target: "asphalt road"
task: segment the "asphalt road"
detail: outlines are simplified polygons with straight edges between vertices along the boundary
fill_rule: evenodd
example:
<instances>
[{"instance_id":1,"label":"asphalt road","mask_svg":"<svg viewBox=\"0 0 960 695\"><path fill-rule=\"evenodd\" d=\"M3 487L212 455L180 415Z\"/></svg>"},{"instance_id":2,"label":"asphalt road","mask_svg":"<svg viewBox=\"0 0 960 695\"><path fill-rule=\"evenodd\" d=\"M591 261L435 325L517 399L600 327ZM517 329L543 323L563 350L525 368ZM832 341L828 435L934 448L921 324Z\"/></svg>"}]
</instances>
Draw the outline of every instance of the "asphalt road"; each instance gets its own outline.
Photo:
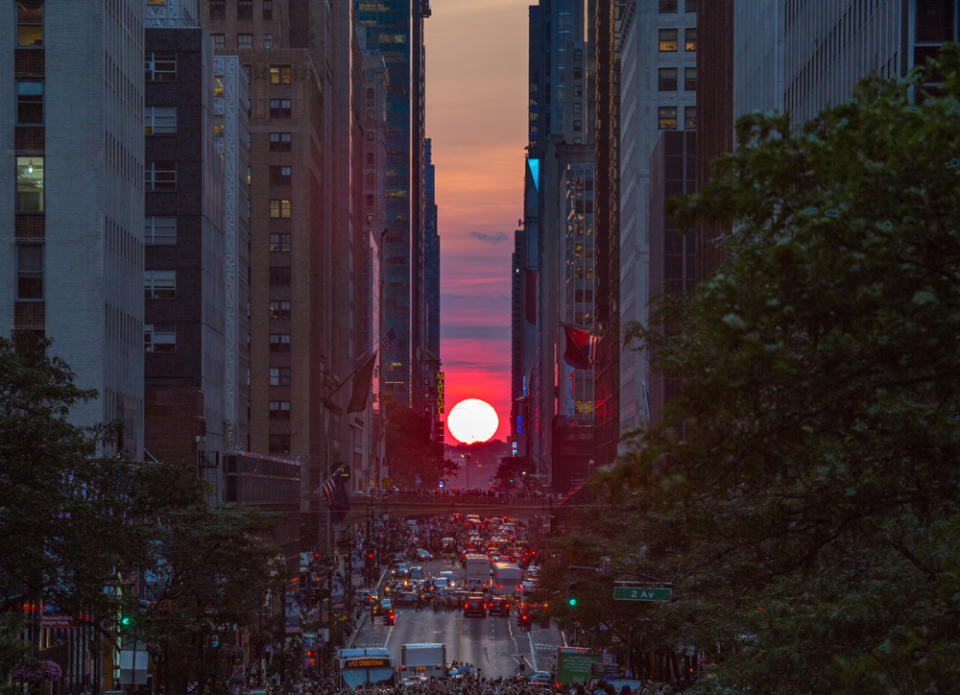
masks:
<instances>
[{"instance_id":1,"label":"asphalt road","mask_svg":"<svg viewBox=\"0 0 960 695\"><path fill-rule=\"evenodd\" d=\"M522 662L527 673L537 670L551 670L553 665L553 651L561 642L561 635L555 627L543 628L535 625L530 632L522 631L516 624L516 616L464 617L461 610L451 610L436 612L429 608L420 610L410 607L396 608L396 620L393 626L383 625L379 617L371 624L369 613L354 642L354 647L373 646L389 648L399 665L401 644L416 642L440 642L446 644L448 664L454 661L469 663L483 675L490 677L510 677L517 674ZM455 580L463 580L463 569L444 561L421 563L426 574L435 575L442 570L453 569Z\"/></svg>"}]
</instances>

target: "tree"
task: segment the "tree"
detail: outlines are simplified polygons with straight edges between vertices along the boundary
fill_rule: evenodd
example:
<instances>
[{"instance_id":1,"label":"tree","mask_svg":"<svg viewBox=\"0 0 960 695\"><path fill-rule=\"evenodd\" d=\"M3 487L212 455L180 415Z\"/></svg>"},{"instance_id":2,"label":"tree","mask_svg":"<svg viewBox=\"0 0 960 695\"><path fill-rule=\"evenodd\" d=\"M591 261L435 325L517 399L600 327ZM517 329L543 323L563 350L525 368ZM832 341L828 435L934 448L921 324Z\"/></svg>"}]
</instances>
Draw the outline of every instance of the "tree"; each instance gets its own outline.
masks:
<instances>
[{"instance_id":1,"label":"tree","mask_svg":"<svg viewBox=\"0 0 960 695\"><path fill-rule=\"evenodd\" d=\"M505 456L500 459L495 477L496 483L498 488L505 491L522 487L525 476L535 472L535 468L528 457L512 456Z\"/></svg>"},{"instance_id":2,"label":"tree","mask_svg":"<svg viewBox=\"0 0 960 695\"><path fill-rule=\"evenodd\" d=\"M388 404L385 443L387 463L391 478L402 486L414 487L418 478L423 487L435 487L441 478L448 474L455 466L443 458L443 445L430 439L428 418L418 414L410 408L397 404Z\"/></svg>"},{"instance_id":3,"label":"tree","mask_svg":"<svg viewBox=\"0 0 960 695\"><path fill-rule=\"evenodd\" d=\"M651 354L656 369L681 383L681 394L664 410L663 423L636 437L630 452L604 479L610 499L638 510L628 531L642 551L621 555L620 569L674 580L676 618L687 614L686 632L702 646L721 644L716 677L699 685L700 692L724 687L729 692L947 692L960 684L960 436L960 282L960 144L957 46L947 46L940 55L943 84L925 91L933 71L915 71L906 81L865 80L851 101L824 112L804 126L792 127L788 116L752 114L737 122L738 151L722 159L705 190L670 207L684 229L706 218L735 230L723 239L728 258L713 276L684 296L661 298L652 323L669 331L637 326L633 334Z\"/></svg>"}]
</instances>

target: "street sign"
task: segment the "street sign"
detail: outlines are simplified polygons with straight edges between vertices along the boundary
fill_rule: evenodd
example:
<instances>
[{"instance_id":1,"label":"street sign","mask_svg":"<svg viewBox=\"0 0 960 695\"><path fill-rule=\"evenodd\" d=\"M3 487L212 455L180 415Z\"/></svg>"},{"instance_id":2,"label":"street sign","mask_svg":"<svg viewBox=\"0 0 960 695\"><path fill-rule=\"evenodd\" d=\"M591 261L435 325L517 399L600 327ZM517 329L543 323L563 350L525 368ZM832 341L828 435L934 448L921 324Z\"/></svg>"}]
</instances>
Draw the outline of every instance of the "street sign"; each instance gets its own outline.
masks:
<instances>
[{"instance_id":1,"label":"street sign","mask_svg":"<svg viewBox=\"0 0 960 695\"><path fill-rule=\"evenodd\" d=\"M671 601L672 596L672 589L668 587L638 586L614 586L613 600L638 601L665 602Z\"/></svg>"}]
</instances>

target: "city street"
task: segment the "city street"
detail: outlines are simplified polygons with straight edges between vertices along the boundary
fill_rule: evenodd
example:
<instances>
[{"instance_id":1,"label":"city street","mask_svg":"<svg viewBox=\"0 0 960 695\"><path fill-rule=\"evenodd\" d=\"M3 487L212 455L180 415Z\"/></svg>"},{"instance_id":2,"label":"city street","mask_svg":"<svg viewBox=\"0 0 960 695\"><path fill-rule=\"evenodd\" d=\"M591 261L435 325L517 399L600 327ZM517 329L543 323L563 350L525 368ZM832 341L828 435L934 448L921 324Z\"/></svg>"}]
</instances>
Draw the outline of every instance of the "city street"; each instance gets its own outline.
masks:
<instances>
[{"instance_id":1,"label":"city street","mask_svg":"<svg viewBox=\"0 0 960 695\"><path fill-rule=\"evenodd\" d=\"M545 629L535 624L530 632L525 632L516 625L516 616L463 617L463 610L450 610L435 612L430 608L419 610L412 607L396 608L395 626L384 626L378 617L372 625L368 612L352 646L388 647L399 665L401 654L400 644L415 642L440 642L446 644L448 665L454 661L470 664L483 675L493 677L508 677L517 674L522 661L526 672L552 669L554 648L562 643L561 635L554 626ZM456 582L463 581L463 568L445 561L432 561L423 564L424 572L434 576L442 570L453 569Z\"/></svg>"}]
</instances>

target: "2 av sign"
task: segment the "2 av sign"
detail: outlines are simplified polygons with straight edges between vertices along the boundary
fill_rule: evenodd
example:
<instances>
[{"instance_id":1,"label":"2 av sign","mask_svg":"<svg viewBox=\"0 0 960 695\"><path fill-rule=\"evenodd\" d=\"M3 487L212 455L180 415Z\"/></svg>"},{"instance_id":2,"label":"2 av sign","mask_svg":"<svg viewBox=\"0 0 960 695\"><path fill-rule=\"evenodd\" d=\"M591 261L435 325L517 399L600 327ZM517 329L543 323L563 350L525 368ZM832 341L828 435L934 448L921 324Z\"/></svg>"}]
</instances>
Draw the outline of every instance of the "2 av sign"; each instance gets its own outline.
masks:
<instances>
[{"instance_id":1,"label":"2 av sign","mask_svg":"<svg viewBox=\"0 0 960 695\"><path fill-rule=\"evenodd\" d=\"M652 587L630 586L615 586L613 600L666 602L671 601L672 589L668 587Z\"/></svg>"}]
</instances>

